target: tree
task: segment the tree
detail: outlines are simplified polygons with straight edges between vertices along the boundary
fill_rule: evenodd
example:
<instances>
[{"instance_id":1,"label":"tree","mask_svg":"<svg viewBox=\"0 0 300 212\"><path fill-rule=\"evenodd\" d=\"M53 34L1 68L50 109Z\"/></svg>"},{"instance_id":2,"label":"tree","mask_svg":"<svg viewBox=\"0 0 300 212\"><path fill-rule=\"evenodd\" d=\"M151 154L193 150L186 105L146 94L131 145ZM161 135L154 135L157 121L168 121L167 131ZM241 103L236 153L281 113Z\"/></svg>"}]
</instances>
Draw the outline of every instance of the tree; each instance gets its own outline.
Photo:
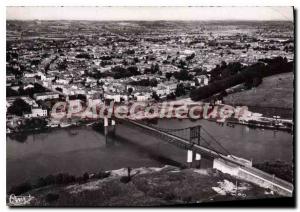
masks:
<instances>
[{"instance_id":1,"label":"tree","mask_svg":"<svg viewBox=\"0 0 300 212\"><path fill-rule=\"evenodd\" d=\"M192 53L192 54L186 57L187 62L188 61L192 60L195 56L195 53Z\"/></svg>"},{"instance_id":2,"label":"tree","mask_svg":"<svg viewBox=\"0 0 300 212\"><path fill-rule=\"evenodd\" d=\"M175 92L176 96L178 97L186 94L185 89L182 83L181 83L179 84L178 84L176 89Z\"/></svg>"},{"instance_id":3,"label":"tree","mask_svg":"<svg viewBox=\"0 0 300 212\"><path fill-rule=\"evenodd\" d=\"M256 78L251 78L246 80L244 84L247 90L248 89L252 89L250 88L256 87L262 83L262 78L260 77L254 77Z\"/></svg>"},{"instance_id":4,"label":"tree","mask_svg":"<svg viewBox=\"0 0 300 212\"><path fill-rule=\"evenodd\" d=\"M193 72L197 75L205 74L206 72L201 69L202 68L197 67L195 68L190 72Z\"/></svg>"},{"instance_id":5,"label":"tree","mask_svg":"<svg viewBox=\"0 0 300 212\"><path fill-rule=\"evenodd\" d=\"M61 89L63 88L58 87L54 89L60 92L64 91Z\"/></svg>"},{"instance_id":6,"label":"tree","mask_svg":"<svg viewBox=\"0 0 300 212\"><path fill-rule=\"evenodd\" d=\"M184 69L187 64L186 65L186 61L182 60L180 60L179 63L178 67Z\"/></svg>"},{"instance_id":7,"label":"tree","mask_svg":"<svg viewBox=\"0 0 300 212\"><path fill-rule=\"evenodd\" d=\"M135 50L133 49L128 49L128 51L127 49L125 53L129 54L133 55L131 54L135 54Z\"/></svg>"},{"instance_id":8,"label":"tree","mask_svg":"<svg viewBox=\"0 0 300 212\"><path fill-rule=\"evenodd\" d=\"M170 72L166 72L166 74L165 75L168 80L170 80L170 78L174 75Z\"/></svg>"},{"instance_id":9,"label":"tree","mask_svg":"<svg viewBox=\"0 0 300 212\"><path fill-rule=\"evenodd\" d=\"M17 96L18 96L18 92L9 87L7 87L6 92L6 97Z\"/></svg>"},{"instance_id":10,"label":"tree","mask_svg":"<svg viewBox=\"0 0 300 212\"><path fill-rule=\"evenodd\" d=\"M176 99L176 95L173 93L171 93L167 95L167 100L175 100Z\"/></svg>"},{"instance_id":11,"label":"tree","mask_svg":"<svg viewBox=\"0 0 300 212\"><path fill-rule=\"evenodd\" d=\"M67 61L65 58L64 60L58 63L58 69L60 70L64 70L68 67L67 62Z\"/></svg>"},{"instance_id":12,"label":"tree","mask_svg":"<svg viewBox=\"0 0 300 212\"><path fill-rule=\"evenodd\" d=\"M161 100L160 99L160 97L156 94L158 93L154 92L152 94L152 98L157 101Z\"/></svg>"},{"instance_id":13,"label":"tree","mask_svg":"<svg viewBox=\"0 0 300 212\"><path fill-rule=\"evenodd\" d=\"M125 59L123 59L122 64L125 66L129 65L128 64L127 60Z\"/></svg>"},{"instance_id":14,"label":"tree","mask_svg":"<svg viewBox=\"0 0 300 212\"><path fill-rule=\"evenodd\" d=\"M127 68L126 69L120 66L116 66L112 68L112 71L114 75L112 76L116 79L124 78L133 76L138 75L140 75L141 74L137 67L138 66L130 66Z\"/></svg>"},{"instance_id":15,"label":"tree","mask_svg":"<svg viewBox=\"0 0 300 212\"><path fill-rule=\"evenodd\" d=\"M88 181L89 177L89 175L86 171L83 175L83 180L84 182Z\"/></svg>"},{"instance_id":16,"label":"tree","mask_svg":"<svg viewBox=\"0 0 300 212\"><path fill-rule=\"evenodd\" d=\"M196 86L200 86L200 84L197 78L194 79L195 85Z\"/></svg>"},{"instance_id":17,"label":"tree","mask_svg":"<svg viewBox=\"0 0 300 212\"><path fill-rule=\"evenodd\" d=\"M152 79L149 81L149 85L152 87L156 87L158 83L156 79L154 79L156 78Z\"/></svg>"},{"instance_id":18,"label":"tree","mask_svg":"<svg viewBox=\"0 0 300 212\"><path fill-rule=\"evenodd\" d=\"M17 98L13 103L7 110L8 113L18 115L16 116L21 116L25 113L31 113L31 106L24 101L23 99L19 98Z\"/></svg>"},{"instance_id":19,"label":"tree","mask_svg":"<svg viewBox=\"0 0 300 212\"><path fill-rule=\"evenodd\" d=\"M90 59L91 59L91 56L87 53L81 53L75 56L77 58ZM103 58L100 59L105 60Z\"/></svg>"},{"instance_id":20,"label":"tree","mask_svg":"<svg viewBox=\"0 0 300 212\"><path fill-rule=\"evenodd\" d=\"M131 87L129 87L128 90L129 95L131 95L133 91L133 88Z\"/></svg>"},{"instance_id":21,"label":"tree","mask_svg":"<svg viewBox=\"0 0 300 212\"><path fill-rule=\"evenodd\" d=\"M227 67L227 63L224 61L222 61L221 64L221 68L223 69Z\"/></svg>"},{"instance_id":22,"label":"tree","mask_svg":"<svg viewBox=\"0 0 300 212\"><path fill-rule=\"evenodd\" d=\"M154 74L160 71L159 65L156 63L157 64L152 64L150 68L145 68L144 73L147 74L149 73Z\"/></svg>"},{"instance_id":23,"label":"tree","mask_svg":"<svg viewBox=\"0 0 300 212\"><path fill-rule=\"evenodd\" d=\"M179 71L181 72L176 72L174 73L174 77L178 80L186 81L187 80L191 80L193 77L189 74L187 70L183 69L181 70Z\"/></svg>"},{"instance_id":24,"label":"tree","mask_svg":"<svg viewBox=\"0 0 300 212\"><path fill-rule=\"evenodd\" d=\"M46 202L51 203L57 201L59 198L59 194L53 193L48 193L46 196Z\"/></svg>"},{"instance_id":25,"label":"tree","mask_svg":"<svg viewBox=\"0 0 300 212\"><path fill-rule=\"evenodd\" d=\"M154 71L155 73L159 71L159 65L156 63L154 66Z\"/></svg>"},{"instance_id":26,"label":"tree","mask_svg":"<svg viewBox=\"0 0 300 212\"><path fill-rule=\"evenodd\" d=\"M12 189L8 192L9 194L20 195L23 193L27 192L32 189L32 185L28 182L24 182L26 183L23 183L17 186L10 188Z\"/></svg>"}]
</instances>

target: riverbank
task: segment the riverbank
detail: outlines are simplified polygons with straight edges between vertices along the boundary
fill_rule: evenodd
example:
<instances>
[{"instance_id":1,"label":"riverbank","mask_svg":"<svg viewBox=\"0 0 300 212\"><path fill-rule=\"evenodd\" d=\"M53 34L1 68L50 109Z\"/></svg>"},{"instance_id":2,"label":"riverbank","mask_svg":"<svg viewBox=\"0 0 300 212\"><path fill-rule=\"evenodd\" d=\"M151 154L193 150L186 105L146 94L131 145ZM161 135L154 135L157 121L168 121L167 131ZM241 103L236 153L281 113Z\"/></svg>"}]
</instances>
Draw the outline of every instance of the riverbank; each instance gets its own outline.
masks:
<instances>
[{"instance_id":1,"label":"riverbank","mask_svg":"<svg viewBox=\"0 0 300 212\"><path fill-rule=\"evenodd\" d=\"M78 121L73 121L69 123L67 122L60 122L53 124L54 123L49 123L46 125L41 127L41 126L36 127L34 128L30 128L20 127L17 129L15 129L7 127L6 132L7 135L15 135L25 133L32 133L45 131L53 129L66 128L73 128L85 126L90 126L98 122L94 120L88 121L84 121L80 120Z\"/></svg>"},{"instance_id":2,"label":"riverbank","mask_svg":"<svg viewBox=\"0 0 300 212\"><path fill-rule=\"evenodd\" d=\"M172 166L165 166L161 168L137 168L131 170L131 180L127 181L125 180L128 173L126 168L109 171L109 176L102 179L93 179L91 174L87 181L83 183L76 183L65 185L52 185L34 189L22 194L25 196L31 195L31 201L25 206L157 206L196 203L236 200L274 198L280 196L274 193L250 183L235 179L231 176L224 174L213 169L182 169Z\"/></svg>"},{"instance_id":3,"label":"riverbank","mask_svg":"<svg viewBox=\"0 0 300 212\"><path fill-rule=\"evenodd\" d=\"M288 132L292 134L293 134L293 124L280 122L282 123L276 125L273 121L269 121L267 122L265 121L255 120L248 121L230 120L231 121L226 121L227 125L231 127L234 127L235 124L244 125L254 129L256 128L267 129L276 131L279 130Z\"/></svg>"},{"instance_id":4,"label":"riverbank","mask_svg":"<svg viewBox=\"0 0 300 212\"><path fill-rule=\"evenodd\" d=\"M257 128L273 130L277 130L286 131L292 134L293 132L293 120L282 119L278 119L265 117L254 117L254 116L246 120L242 120L231 117L226 120L220 120L217 118L203 118L199 119L185 118L179 119L174 117L170 118L163 118L168 120L176 119L181 120L185 119L189 119L190 121L194 122L198 120L206 120L217 123L223 126L225 122L227 126L234 127L234 125L244 125L253 128ZM7 127L7 135L14 137L18 137L18 134L27 133L34 133L38 131L45 131L53 129L62 128L73 128L85 126L91 126L96 127L104 131L104 127L101 121L103 120L94 121L96 120L90 120L92 121L76 122L68 124L65 123L53 125L47 125L47 127L31 129L20 129L17 131L11 130ZM150 118L143 118L137 120L144 121L155 124L161 118L155 117Z\"/></svg>"}]
</instances>

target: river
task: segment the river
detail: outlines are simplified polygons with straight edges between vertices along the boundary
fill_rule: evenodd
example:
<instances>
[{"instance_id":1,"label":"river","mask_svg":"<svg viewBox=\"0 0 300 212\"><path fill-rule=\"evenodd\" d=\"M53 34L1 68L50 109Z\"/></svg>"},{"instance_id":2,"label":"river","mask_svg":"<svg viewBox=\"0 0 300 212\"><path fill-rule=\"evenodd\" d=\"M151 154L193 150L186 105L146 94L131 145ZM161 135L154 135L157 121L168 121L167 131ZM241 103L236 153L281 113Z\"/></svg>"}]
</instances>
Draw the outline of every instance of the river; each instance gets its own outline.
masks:
<instances>
[{"instance_id":1,"label":"river","mask_svg":"<svg viewBox=\"0 0 300 212\"><path fill-rule=\"evenodd\" d=\"M7 135L6 147L7 149L7 188L28 180L36 179L39 177L62 172L67 172L76 175L81 175L85 172L93 173L102 170L107 170L116 169L124 167L162 166L165 164L177 165L184 164L186 159L186 152L176 147L162 141L150 134L146 134L137 128L131 128L122 124L116 126L116 137L112 143L111 138L108 146L105 141L103 134L96 131L90 127L65 128L57 129L50 129L44 132L40 132L21 135L22 139L14 139ZM266 161L282 160L291 164L293 159L293 136L287 132L257 129L249 129L247 126L237 125L234 128L226 126L221 126L216 123L205 120L194 121L173 119L171 120L159 120L157 126L168 128L182 128L201 124L209 132L228 150L233 154L248 159L252 159L254 163Z\"/></svg>"}]
</instances>

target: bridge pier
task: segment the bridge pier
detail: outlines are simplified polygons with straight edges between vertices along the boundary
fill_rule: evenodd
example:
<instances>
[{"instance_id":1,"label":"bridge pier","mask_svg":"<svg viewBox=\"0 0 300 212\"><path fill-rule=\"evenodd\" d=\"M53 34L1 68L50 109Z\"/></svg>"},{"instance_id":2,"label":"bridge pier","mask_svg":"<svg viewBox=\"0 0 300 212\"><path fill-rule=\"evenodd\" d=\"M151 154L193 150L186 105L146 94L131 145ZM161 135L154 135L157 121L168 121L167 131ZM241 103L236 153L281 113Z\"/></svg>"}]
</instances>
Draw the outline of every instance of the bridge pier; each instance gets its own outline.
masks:
<instances>
[{"instance_id":1,"label":"bridge pier","mask_svg":"<svg viewBox=\"0 0 300 212\"><path fill-rule=\"evenodd\" d=\"M196 151L188 150L187 151L187 161L189 168L191 168L196 167L196 168L200 167L201 163L200 165L201 161L201 156L200 154L195 152Z\"/></svg>"},{"instance_id":2,"label":"bridge pier","mask_svg":"<svg viewBox=\"0 0 300 212\"><path fill-rule=\"evenodd\" d=\"M116 121L105 116L104 119L104 129L105 141L107 145L110 144L109 140L108 136L109 138L109 134L111 134L113 138L115 135L115 129ZM112 127L111 133L110 130L110 124Z\"/></svg>"},{"instance_id":3,"label":"bridge pier","mask_svg":"<svg viewBox=\"0 0 300 212\"><path fill-rule=\"evenodd\" d=\"M187 150L187 162L189 165L190 167L191 165L191 164L193 161L193 151L191 150Z\"/></svg>"},{"instance_id":4,"label":"bridge pier","mask_svg":"<svg viewBox=\"0 0 300 212\"><path fill-rule=\"evenodd\" d=\"M196 153L195 156L196 164L196 168L201 168L201 155L198 153Z\"/></svg>"},{"instance_id":5,"label":"bridge pier","mask_svg":"<svg viewBox=\"0 0 300 212\"><path fill-rule=\"evenodd\" d=\"M105 141L107 144L108 130L108 118L106 117L104 117L104 129Z\"/></svg>"},{"instance_id":6,"label":"bridge pier","mask_svg":"<svg viewBox=\"0 0 300 212\"><path fill-rule=\"evenodd\" d=\"M115 129L116 121L113 119L111 119L112 133L113 136L115 136Z\"/></svg>"}]
</instances>

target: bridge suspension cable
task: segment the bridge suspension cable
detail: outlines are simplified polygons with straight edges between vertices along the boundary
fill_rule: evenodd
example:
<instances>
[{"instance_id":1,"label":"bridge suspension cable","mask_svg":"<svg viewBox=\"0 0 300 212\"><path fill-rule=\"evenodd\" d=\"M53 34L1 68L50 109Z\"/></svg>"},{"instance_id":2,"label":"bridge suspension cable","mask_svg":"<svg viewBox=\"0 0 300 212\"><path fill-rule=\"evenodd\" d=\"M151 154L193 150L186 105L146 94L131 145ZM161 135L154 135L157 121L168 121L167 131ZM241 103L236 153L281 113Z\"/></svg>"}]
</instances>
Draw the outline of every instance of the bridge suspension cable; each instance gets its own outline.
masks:
<instances>
[{"instance_id":1,"label":"bridge suspension cable","mask_svg":"<svg viewBox=\"0 0 300 212\"><path fill-rule=\"evenodd\" d=\"M214 150L214 152L215 152L220 156L218 157L223 158L221 154L213 147L212 147L208 141L207 142L205 138L204 140L204 138L200 136L200 137L208 146Z\"/></svg>"},{"instance_id":2,"label":"bridge suspension cable","mask_svg":"<svg viewBox=\"0 0 300 212\"><path fill-rule=\"evenodd\" d=\"M178 132L183 131L183 135L188 137L188 135L186 135L187 130L188 130L192 129L190 127L182 128L173 129L169 128L164 128L158 127L152 124L148 124L151 126L152 126L152 127L165 132ZM210 138L220 147L221 147L222 151L223 149L224 151L227 155L231 155L231 154L218 140L211 135L212 134L208 132L205 128L201 127L201 128L208 136ZM200 136L201 140L205 140L207 144L211 147L212 147L208 141L203 138L203 136ZM215 151L215 148L214 149Z\"/></svg>"},{"instance_id":3,"label":"bridge suspension cable","mask_svg":"<svg viewBox=\"0 0 300 212\"><path fill-rule=\"evenodd\" d=\"M150 123L145 124L147 125L161 131L169 133L185 139L189 139L190 138L188 134L187 136L188 130L190 134L191 132L191 127L179 128L174 129L170 128L164 128L156 126ZM202 131L212 140L212 142L216 143L227 155L231 155L231 153L210 133L203 127L201 127ZM205 138L199 134L201 141L203 141L211 148L221 157L221 156L216 149L216 148L211 145L211 142L210 142ZM179 132L181 136L179 136L175 133L177 133ZM194 143L193 144L194 146Z\"/></svg>"},{"instance_id":4,"label":"bridge suspension cable","mask_svg":"<svg viewBox=\"0 0 300 212\"><path fill-rule=\"evenodd\" d=\"M206 132L207 135L216 143L225 151L227 155L231 155L231 153L219 142L206 130L204 129L206 128L202 128L203 131Z\"/></svg>"}]
</instances>

